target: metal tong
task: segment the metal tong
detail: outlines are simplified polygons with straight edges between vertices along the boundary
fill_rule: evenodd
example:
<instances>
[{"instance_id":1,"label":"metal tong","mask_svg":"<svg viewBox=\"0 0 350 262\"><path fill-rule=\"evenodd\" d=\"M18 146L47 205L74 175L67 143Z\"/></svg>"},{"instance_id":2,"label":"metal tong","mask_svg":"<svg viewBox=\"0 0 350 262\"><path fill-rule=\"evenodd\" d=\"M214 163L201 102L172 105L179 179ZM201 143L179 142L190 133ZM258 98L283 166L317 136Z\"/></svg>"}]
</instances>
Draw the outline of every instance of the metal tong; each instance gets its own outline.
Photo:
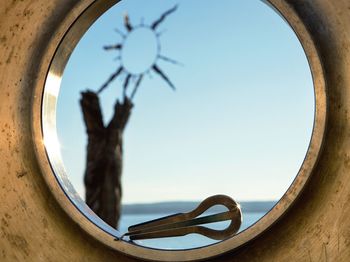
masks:
<instances>
[{"instance_id":1,"label":"metal tong","mask_svg":"<svg viewBox=\"0 0 350 262\"><path fill-rule=\"evenodd\" d=\"M242 215L240 207L232 198L224 195L216 195L206 199L200 203L198 207L189 213L180 213L153 220L128 227L128 232L121 237L123 238L127 236L131 240L135 240L159 238L183 236L193 233L200 234L212 239L221 240L228 238L236 234L240 227L242 222ZM223 221L227 220L231 220L230 226L223 230L214 230L200 225ZM198 217L210 208L217 205L222 205L227 207L228 211L206 216Z\"/></svg>"}]
</instances>

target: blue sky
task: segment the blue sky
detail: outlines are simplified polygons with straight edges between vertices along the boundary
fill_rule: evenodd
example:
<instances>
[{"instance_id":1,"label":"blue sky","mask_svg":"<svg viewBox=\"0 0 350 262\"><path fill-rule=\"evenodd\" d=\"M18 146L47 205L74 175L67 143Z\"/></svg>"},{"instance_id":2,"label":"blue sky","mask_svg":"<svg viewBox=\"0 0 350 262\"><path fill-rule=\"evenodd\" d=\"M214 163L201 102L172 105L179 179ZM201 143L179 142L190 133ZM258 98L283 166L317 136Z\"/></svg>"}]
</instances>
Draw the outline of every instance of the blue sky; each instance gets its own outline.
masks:
<instances>
[{"instance_id":1,"label":"blue sky","mask_svg":"<svg viewBox=\"0 0 350 262\"><path fill-rule=\"evenodd\" d=\"M132 25L138 25L144 17L144 24L150 24L166 10L179 3L179 9L159 27L158 32L166 30L160 39L162 49L161 54L180 61L184 66L178 66L159 60L155 62L170 78L177 88L175 92L156 74L144 79L134 101L135 105L124 135L123 203L154 202L174 200L201 200L213 194L226 194L238 200L275 200L281 197L295 177L301 165L308 147L313 126L314 100L312 77L305 54L294 32L275 11L261 1L233 0L208 1L190 0L124 0L109 10L88 30L75 49L64 71L57 107L57 129L66 170L75 188L84 196L83 181L85 158L86 135L79 104L80 92L87 89L97 90L102 84L119 66L121 62L114 60L119 52L106 52L101 48L106 45L121 42L121 36L114 32L115 27L125 32L123 25L123 13L128 12ZM151 36L139 45L135 42L125 46L130 63L147 63L152 55ZM100 96L105 122L109 121L123 83L120 78L114 82Z\"/></svg>"}]
</instances>

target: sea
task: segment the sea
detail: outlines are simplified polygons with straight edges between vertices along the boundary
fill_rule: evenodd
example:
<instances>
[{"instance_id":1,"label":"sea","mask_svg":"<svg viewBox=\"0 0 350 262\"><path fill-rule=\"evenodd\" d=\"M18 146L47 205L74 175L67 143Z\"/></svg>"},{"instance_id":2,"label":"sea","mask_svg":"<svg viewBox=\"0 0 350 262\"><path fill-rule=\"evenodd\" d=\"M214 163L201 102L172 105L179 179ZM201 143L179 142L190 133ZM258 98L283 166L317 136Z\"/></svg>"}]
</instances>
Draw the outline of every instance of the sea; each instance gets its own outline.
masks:
<instances>
[{"instance_id":1,"label":"sea","mask_svg":"<svg viewBox=\"0 0 350 262\"><path fill-rule=\"evenodd\" d=\"M197 248L214 244L220 241L210 239L204 236L196 234L190 234L185 236L179 237L166 238L143 240L134 241L135 244L146 247L156 249L178 250L189 249ZM150 213L144 214L138 213L124 214L121 218L119 225L119 231L123 233L127 232L129 226L134 225L167 216L169 213L158 213ZM251 226L255 223L262 217L266 214L265 210L264 212L243 212L243 221L241 227L239 231L240 232ZM206 227L218 230L223 230L229 225L230 221L224 221L205 225ZM214 214L212 213L208 213L207 215Z\"/></svg>"}]
</instances>

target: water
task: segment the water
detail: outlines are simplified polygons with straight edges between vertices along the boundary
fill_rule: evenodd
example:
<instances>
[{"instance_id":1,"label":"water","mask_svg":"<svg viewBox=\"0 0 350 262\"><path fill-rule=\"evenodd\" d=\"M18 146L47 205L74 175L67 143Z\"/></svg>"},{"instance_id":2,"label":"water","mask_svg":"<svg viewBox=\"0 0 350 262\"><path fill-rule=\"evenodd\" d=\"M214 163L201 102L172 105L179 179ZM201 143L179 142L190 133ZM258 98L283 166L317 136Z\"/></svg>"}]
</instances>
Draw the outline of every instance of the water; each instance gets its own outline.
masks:
<instances>
[{"instance_id":1,"label":"water","mask_svg":"<svg viewBox=\"0 0 350 262\"><path fill-rule=\"evenodd\" d=\"M182 237L166 238L157 239L143 240L135 241L136 244L147 247L158 249L185 249L196 248L213 244L219 242L197 234L191 234ZM161 214L127 214L123 215L120 221L120 231L123 233L127 232L127 228L132 225L148 221L165 216L170 214ZM243 214L243 222L239 232L240 232L257 222L261 217L265 215L265 212L247 212ZM219 230L223 230L228 226L229 222L225 222L227 221L205 225L208 227Z\"/></svg>"}]
</instances>

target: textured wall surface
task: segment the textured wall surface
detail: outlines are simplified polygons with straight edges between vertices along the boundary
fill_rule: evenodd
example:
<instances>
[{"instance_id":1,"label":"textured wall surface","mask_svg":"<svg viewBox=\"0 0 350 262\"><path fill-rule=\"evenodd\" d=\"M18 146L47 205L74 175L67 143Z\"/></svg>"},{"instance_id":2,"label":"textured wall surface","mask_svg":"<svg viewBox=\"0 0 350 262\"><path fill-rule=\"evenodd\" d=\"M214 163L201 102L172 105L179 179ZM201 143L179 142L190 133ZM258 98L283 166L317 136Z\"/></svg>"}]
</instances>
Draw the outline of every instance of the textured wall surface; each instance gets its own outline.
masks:
<instances>
[{"instance_id":1,"label":"textured wall surface","mask_svg":"<svg viewBox=\"0 0 350 262\"><path fill-rule=\"evenodd\" d=\"M0 261L135 261L105 246L86 233L66 214L53 196L43 178L34 149L32 104L37 86L43 86L51 58L63 33L59 28L66 27L93 1L61 0L0 0L0 200ZM327 86L328 102L327 126L322 154L311 178L300 198L282 219L269 230L257 238L235 251L212 260L222 261L350 261L350 88L350 0L275 0L276 5L290 5L304 22L307 29L313 37L323 64Z\"/></svg>"}]
</instances>

